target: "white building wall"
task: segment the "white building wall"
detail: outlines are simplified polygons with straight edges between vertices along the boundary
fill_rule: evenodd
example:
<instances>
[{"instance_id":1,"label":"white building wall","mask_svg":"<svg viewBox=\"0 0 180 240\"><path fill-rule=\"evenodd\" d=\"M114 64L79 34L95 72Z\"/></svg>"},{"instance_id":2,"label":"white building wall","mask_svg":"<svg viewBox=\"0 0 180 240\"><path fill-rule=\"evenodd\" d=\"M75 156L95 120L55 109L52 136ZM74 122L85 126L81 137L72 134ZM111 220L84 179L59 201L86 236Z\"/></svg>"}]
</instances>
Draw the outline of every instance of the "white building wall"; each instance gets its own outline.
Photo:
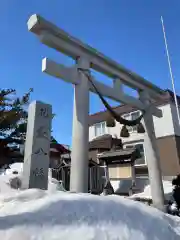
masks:
<instances>
[{"instance_id":1,"label":"white building wall","mask_svg":"<svg viewBox=\"0 0 180 240\"><path fill-rule=\"evenodd\" d=\"M161 109L163 113L163 117L161 118L153 117L154 124L155 128L155 133L157 138L167 136L176 134L180 135L180 128L178 127L177 120L177 115L175 111L175 106L172 104L167 104L163 106L160 106L159 109ZM128 138L122 138L123 142L128 142L142 140L144 139L144 134L140 134L136 132L132 133L130 133L130 137ZM112 128L106 128L106 133L110 134L113 136L118 136L116 137L120 138L120 133L122 126L118 123L116 123L116 126ZM96 138L95 133L95 129L94 125L89 127L89 141L94 140L92 139Z\"/></svg>"},{"instance_id":2,"label":"white building wall","mask_svg":"<svg viewBox=\"0 0 180 240\"><path fill-rule=\"evenodd\" d=\"M174 135L179 135L180 137L180 128L178 124L178 120L175 106L172 102L172 104L168 104L158 107L158 108L162 110L163 116L162 118L153 117L154 124L155 128L155 133L157 138ZM135 142L142 143L143 145L144 138L144 134L140 134L136 132L132 133L130 133L130 137L128 138L122 138L122 140L125 144L125 146L128 145L128 141L130 145L133 145L129 142ZM122 126L118 123L116 123L116 126L112 128L106 128L106 133L110 134L115 137L116 135L119 139L120 137L120 133ZM121 190L121 185L127 185L127 182L129 182L129 186L131 185L131 181L123 180L111 180L111 184L112 184L115 191L118 192L120 188ZM96 127L92 126L89 129L89 139L90 141L96 138L95 133L95 128ZM142 179L139 177L137 177L138 182L141 183L146 184L148 183L148 179L147 177ZM145 161L146 163L146 153L144 148L144 153ZM142 187L144 188L144 184Z\"/></svg>"},{"instance_id":3,"label":"white building wall","mask_svg":"<svg viewBox=\"0 0 180 240\"><path fill-rule=\"evenodd\" d=\"M170 105L172 118L173 119L174 133L175 135L180 136L180 128L178 119L177 114L177 112L175 104L172 104ZM180 113L180 109L179 107L179 111Z\"/></svg>"}]
</instances>

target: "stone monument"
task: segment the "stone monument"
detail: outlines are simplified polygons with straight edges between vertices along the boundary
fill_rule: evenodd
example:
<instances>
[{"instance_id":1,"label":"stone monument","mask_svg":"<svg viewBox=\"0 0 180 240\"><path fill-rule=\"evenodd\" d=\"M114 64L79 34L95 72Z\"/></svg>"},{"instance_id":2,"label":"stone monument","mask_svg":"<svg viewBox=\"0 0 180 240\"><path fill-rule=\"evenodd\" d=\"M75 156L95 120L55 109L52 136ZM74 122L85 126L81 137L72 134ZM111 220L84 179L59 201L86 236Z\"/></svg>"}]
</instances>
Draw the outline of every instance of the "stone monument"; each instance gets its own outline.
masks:
<instances>
[{"instance_id":1,"label":"stone monument","mask_svg":"<svg viewBox=\"0 0 180 240\"><path fill-rule=\"evenodd\" d=\"M50 144L51 132L52 110L52 106L48 104L43 103L39 101L35 101L30 104L28 112L28 119L26 139L24 161L23 172L22 189L32 188L36 188L46 190L48 187L48 178L49 160Z\"/></svg>"}]
</instances>

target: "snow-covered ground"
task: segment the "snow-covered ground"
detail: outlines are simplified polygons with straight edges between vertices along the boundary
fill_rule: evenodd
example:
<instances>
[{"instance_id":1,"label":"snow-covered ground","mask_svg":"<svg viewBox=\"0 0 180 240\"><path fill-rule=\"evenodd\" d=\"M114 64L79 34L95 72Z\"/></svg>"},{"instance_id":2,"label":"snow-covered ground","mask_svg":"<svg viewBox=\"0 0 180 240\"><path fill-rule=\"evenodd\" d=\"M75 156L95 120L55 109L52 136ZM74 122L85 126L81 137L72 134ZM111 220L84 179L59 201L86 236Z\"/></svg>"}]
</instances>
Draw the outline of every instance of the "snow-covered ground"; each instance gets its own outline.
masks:
<instances>
[{"instance_id":1,"label":"snow-covered ground","mask_svg":"<svg viewBox=\"0 0 180 240\"><path fill-rule=\"evenodd\" d=\"M21 173L23 170L23 163L13 163L15 164L11 164L9 170L8 168L5 172L5 174L13 174L11 173L16 172Z\"/></svg>"},{"instance_id":2,"label":"snow-covered ground","mask_svg":"<svg viewBox=\"0 0 180 240\"><path fill-rule=\"evenodd\" d=\"M151 190L151 189L150 185L147 185L144 189L144 191L140 193L135 194L129 197L131 198L148 199L152 199ZM170 200L172 199L172 195L173 187L171 181L163 181L163 185L165 197L166 200Z\"/></svg>"},{"instance_id":3,"label":"snow-covered ground","mask_svg":"<svg viewBox=\"0 0 180 240\"><path fill-rule=\"evenodd\" d=\"M12 174L16 172L18 173L22 173L23 169L23 163L14 163L8 166L10 167L7 169L0 169L0 174L1 176L4 175Z\"/></svg>"},{"instance_id":4,"label":"snow-covered ground","mask_svg":"<svg viewBox=\"0 0 180 240\"><path fill-rule=\"evenodd\" d=\"M87 194L77 194L57 191L58 182L49 178L49 189L46 191L34 189L26 190L13 190L7 182L14 176L11 171L10 173L0 177L0 239L7 240L66 240L70 239L87 240L149 240L176 240L180 239L180 218L170 216L158 211L139 202L132 201L132 200L117 196L98 196ZM20 172L17 176L21 177Z\"/></svg>"},{"instance_id":5,"label":"snow-covered ground","mask_svg":"<svg viewBox=\"0 0 180 240\"><path fill-rule=\"evenodd\" d=\"M23 163L15 163L11 165L10 164L10 168L5 170L1 172L0 179L0 195L6 195L13 192L19 192L22 190L19 190L11 188L10 184L10 180L16 177L18 177L21 181L22 179ZM52 179L51 175L51 171L49 171L48 187L49 191L52 191L63 190L63 189L60 182L59 183L56 179ZM13 173L16 172L16 174Z\"/></svg>"},{"instance_id":6,"label":"snow-covered ground","mask_svg":"<svg viewBox=\"0 0 180 240\"><path fill-rule=\"evenodd\" d=\"M140 203L117 196L95 196L88 194L81 194L65 193L54 191L44 191L35 189L18 192L13 192L5 196L0 195L0 239L7 240L56 240L72 239L85 240L103 240L107 239L112 240L116 239L119 240L177 240L180 238L180 223L178 219L165 215L157 210Z\"/></svg>"}]
</instances>

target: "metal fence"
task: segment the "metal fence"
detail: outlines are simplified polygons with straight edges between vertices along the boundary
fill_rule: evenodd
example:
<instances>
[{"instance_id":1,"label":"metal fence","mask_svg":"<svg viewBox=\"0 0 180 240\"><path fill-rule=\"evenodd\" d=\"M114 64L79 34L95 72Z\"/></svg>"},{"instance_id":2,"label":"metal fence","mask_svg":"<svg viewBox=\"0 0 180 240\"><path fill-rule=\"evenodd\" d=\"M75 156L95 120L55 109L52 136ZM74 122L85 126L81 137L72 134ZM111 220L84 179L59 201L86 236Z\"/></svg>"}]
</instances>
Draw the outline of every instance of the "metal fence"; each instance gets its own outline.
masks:
<instances>
[{"instance_id":1,"label":"metal fence","mask_svg":"<svg viewBox=\"0 0 180 240\"><path fill-rule=\"evenodd\" d=\"M88 183L89 191L98 192L102 192L105 180L104 177L104 169L98 166L94 166L89 168L89 179ZM59 180L57 181L62 181L63 186L68 192L70 189L70 167L69 165L67 166L62 166L58 168L52 168L51 171L52 178Z\"/></svg>"},{"instance_id":2,"label":"metal fence","mask_svg":"<svg viewBox=\"0 0 180 240\"><path fill-rule=\"evenodd\" d=\"M104 168L102 168L98 166L94 166L90 168L89 169L89 190L93 192L101 193L103 190L104 185L105 181L105 179Z\"/></svg>"},{"instance_id":3,"label":"metal fence","mask_svg":"<svg viewBox=\"0 0 180 240\"><path fill-rule=\"evenodd\" d=\"M70 167L68 166L62 166L58 168L52 168L51 171L52 178L59 180L57 181L62 181L63 186L65 189L65 190L69 191L70 183Z\"/></svg>"}]
</instances>

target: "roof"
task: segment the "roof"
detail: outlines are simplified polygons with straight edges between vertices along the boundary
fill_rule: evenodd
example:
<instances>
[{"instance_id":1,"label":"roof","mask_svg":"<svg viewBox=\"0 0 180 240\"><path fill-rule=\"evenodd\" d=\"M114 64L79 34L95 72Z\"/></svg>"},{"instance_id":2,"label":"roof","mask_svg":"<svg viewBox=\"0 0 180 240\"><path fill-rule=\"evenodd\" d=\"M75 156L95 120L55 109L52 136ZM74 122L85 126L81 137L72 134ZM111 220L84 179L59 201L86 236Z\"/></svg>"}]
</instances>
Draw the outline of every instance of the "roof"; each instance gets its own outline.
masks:
<instances>
[{"instance_id":1,"label":"roof","mask_svg":"<svg viewBox=\"0 0 180 240\"><path fill-rule=\"evenodd\" d=\"M121 139L117 139L112 137L113 136L109 134L105 134L103 135L98 137L94 139L90 142L89 143L89 150L100 149L107 149L107 150L112 148L114 144L116 146L122 147L122 143Z\"/></svg>"},{"instance_id":2,"label":"roof","mask_svg":"<svg viewBox=\"0 0 180 240\"><path fill-rule=\"evenodd\" d=\"M96 112L96 113L89 115L89 125L92 126L93 124L101 122L106 121L109 115L109 113L106 109L105 111ZM168 89L164 91L166 93L163 98L164 99L154 101L154 105L156 106L160 106L169 103L174 103L175 101L173 92L170 90ZM119 114L124 114L138 110L138 109L130 105L124 104L122 104L118 106L112 108ZM177 99L179 106L180 104L180 96L177 95Z\"/></svg>"},{"instance_id":3,"label":"roof","mask_svg":"<svg viewBox=\"0 0 180 240\"><path fill-rule=\"evenodd\" d=\"M121 157L121 156L123 157L128 156L128 157L132 155L136 149L134 148L132 149L124 149L113 151L109 151L98 154L98 157L101 158L105 158L118 156Z\"/></svg>"},{"instance_id":4,"label":"roof","mask_svg":"<svg viewBox=\"0 0 180 240\"><path fill-rule=\"evenodd\" d=\"M62 145L57 143L51 143L50 146L50 153L66 154L70 153L70 150L69 150ZM20 151L19 149L16 149L12 150L9 154L9 156L15 157L14 158L23 156L23 155Z\"/></svg>"},{"instance_id":5,"label":"roof","mask_svg":"<svg viewBox=\"0 0 180 240\"><path fill-rule=\"evenodd\" d=\"M51 143L50 146L50 151L54 152L53 151L53 149L54 149L61 154L64 154L72 152L71 151L63 146L62 144L55 143Z\"/></svg>"},{"instance_id":6,"label":"roof","mask_svg":"<svg viewBox=\"0 0 180 240\"><path fill-rule=\"evenodd\" d=\"M140 153L139 152L137 149L133 148L134 149L128 149L114 150L108 151L98 154L98 158L101 162L101 160L106 161L106 163L113 164L130 163L134 162L139 156Z\"/></svg>"}]
</instances>

